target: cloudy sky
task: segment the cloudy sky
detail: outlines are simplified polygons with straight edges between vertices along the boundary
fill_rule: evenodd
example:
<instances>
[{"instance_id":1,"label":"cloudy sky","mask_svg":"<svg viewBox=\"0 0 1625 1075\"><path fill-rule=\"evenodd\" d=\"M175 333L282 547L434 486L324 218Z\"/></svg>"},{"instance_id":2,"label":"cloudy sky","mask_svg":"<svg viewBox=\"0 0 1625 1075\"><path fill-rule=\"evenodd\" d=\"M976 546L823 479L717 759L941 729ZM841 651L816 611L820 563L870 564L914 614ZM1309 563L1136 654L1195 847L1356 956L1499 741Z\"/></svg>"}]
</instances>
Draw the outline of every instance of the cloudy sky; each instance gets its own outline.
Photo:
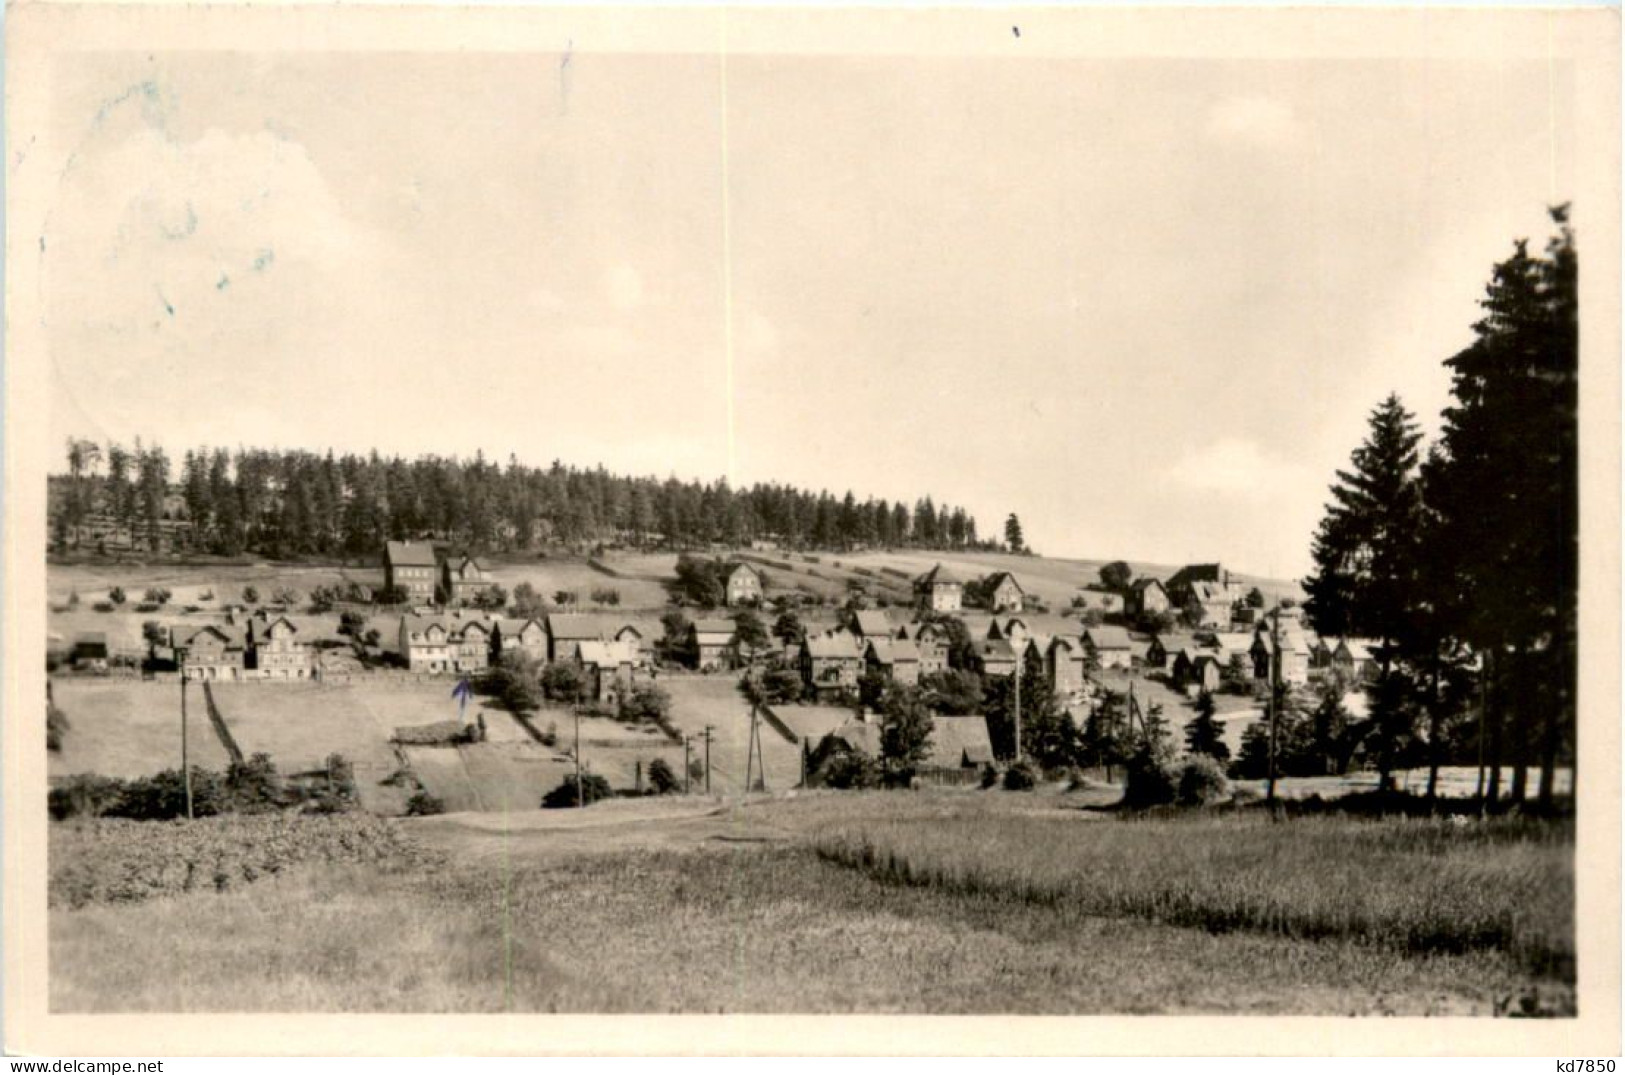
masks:
<instances>
[{"instance_id":1,"label":"cloudy sky","mask_svg":"<svg viewBox=\"0 0 1625 1075\"><path fill-rule=\"evenodd\" d=\"M1012 510L1043 553L1175 562L1219 558L1246 572L1299 575L1332 472L1361 438L1365 413L1392 388L1434 427L1449 381L1439 362L1465 343L1488 269L1520 234L1544 238L1544 205L1572 196L1572 88L1564 68L1524 62L1094 60L865 56L661 56L570 54L95 54L56 68L51 118L61 169L42 242L54 436L160 440L174 455L198 444L270 445L565 461L641 473L794 483L905 499L925 492L971 509L988 533Z\"/></svg>"}]
</instances>

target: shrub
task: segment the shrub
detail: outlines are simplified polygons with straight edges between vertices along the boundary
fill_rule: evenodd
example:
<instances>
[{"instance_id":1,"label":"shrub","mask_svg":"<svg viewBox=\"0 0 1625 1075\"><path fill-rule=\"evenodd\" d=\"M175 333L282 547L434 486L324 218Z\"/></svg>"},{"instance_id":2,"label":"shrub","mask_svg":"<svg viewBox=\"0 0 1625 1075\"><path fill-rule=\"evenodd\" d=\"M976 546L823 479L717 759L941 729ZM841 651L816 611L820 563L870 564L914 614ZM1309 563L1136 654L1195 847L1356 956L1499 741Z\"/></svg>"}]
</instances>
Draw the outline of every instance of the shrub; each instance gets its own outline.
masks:
<instances>
[{"instance_id":1,"label":"shrub","mask_svg":"<svg viewBox=\"0 0 1625 1075\"><path fill-rule=\"evenodd\" d=\"M679 781L669 764L662 758L656 758L650 762L648 770L648 783L653 792L658 795L664 795L676 792L679 788Z\"/></svg>"},{"instance_id":2,"label":"shrub","mask_svg":"<svg viewBox=\"0 0 1625 1075\"><path fill-rule=\"evenodd\" d=\"M1000 777L998 769L989 761L983 765L980 780L980 787L985 790L993 788L998 784Z\"/></svg>"},{"instance_id":3,"label":"shrub","mask_svg":"<svg viewBox=\"0 0 1625 1075\"><path fill-rule=\"evenodd\" d=\"M1229 785L1221 766L1215 758L1205 754L1187 755L1180 768L1175 800L1183 806L1202 806L1223 800L1228 795Z\"/></svg>"},{"instance_id":4,"label":"shrub","mask_svg":"<svg viewBox=\"0 0 1625 1075\"><path fill-rule=\"evenodd\" d=\"M555 662L547 666L541 673L540 684L544 695L549 701L576 702L583 697L586 686L585 679L579 666L566 662Z\"/></svg>"},{"instance_id":5,"label":"shrub","mask_svg":"<svg viewBox=\"0 0 1625 1075\"><path fill-rule=\"evenodd\" d=\"M150 613L158 611L160 607L158 604L150 602L141 602L133 606L135 612L142 613Z\"/></svg>"},{"instance_id":6,"label":"shrub","mask_svg":"<svg viewBox=\"0 0 1625 1075\"><path fill-rule=\"evenodd\" d=\"M110 613L114 611L115 607L113 603L106 601L101 601L95 603L92 607L97 613Z\"/></svg>"},{"instance_id":7,"label":"shrub","mask_svg":"<svg viewBox=\"0 0 1625 1075\"><path fill-rule=\"evenodd\" d=\"M259 601L259 592L256 587L251 585L245 587L242 592L242 598L245 603L252 605Z\"/></svg>"},{"instance_id":8,"label":"shrub","mask_svg":"<svg viewBox=\"0 0 1625 1075\"><path fill-rule=\"evenodd\" d=\"M227 798L232 808L245 813L260 813L273 811L283 804L282 781L269 755L260 751L244 761L231 761L226 774L225 789Z\"/></svg>"},{"instance_id":9,"label":"shrub","mask_svg":"<svg viewBox=\"0 0 1625 1075\"><path fill-rule=\"evenodd\" d=\"M550 809L574 807L581 805L583 798L586 805L590 805L602 799L610 797L612 793L607 780L599 774L586 773L582 774L581 783L582 792L578 797L576 777L573 773L566 776L564 781L545 795L542 800L541 807Z\"/></svg>"},{"instance_id":10,"label":"shrub","mask_svg":"<svg viewBox=\"0 0 1625 1075\"><path fill-rule=\"evenodd\" d=\"M123 793L123 780L92 774L77 774L50 788L48 795L48 811L55 820L62 820L77 817L100 817L117 804Z\"/></svg>"},{"instance_id":11,"label":"shrub","mask_svg":"<svg viewBox=\"0 0 1625 1075\"><path fill-rule=\"evenodd\" d=\"M133 820L168 820L187 817L184 773L177 769L170 769L151 776L124 782L120 796L103 811L105 816L125 818ZM220 813L225 803L220 775L197 767L191 767L193 813L194 817L206 817Z\"/></svg>"},{"instance_id":12,"label":"shrub","mask_svg":"<svg viewBox=\"0 0 1625 1075\"><path fill-rule=\"evenodd\" d=\"M1125 764L1125 782L1122 804L1134 808L1143 808L1175 802L1180 774L1178 767L1164 753L1142 748L1134 753Z\"/></svg>"},{"instance_id":13,"label":"shrub","mask_svg":"<svg viewBox=\"0 0 1625 1075\"><path fill-rule=\"evenodd\" d=\"M206 589L197 596L200 601L211 601L215 600L215 595L213 589Z\"/></svg>"},{"instance_id":14,"label":"shrub","mask_svg":"<svg viewBox=\"0 0 1625 1075\"><path fill-rule=\"evenodd\" d=\"M121 587L113 587L108 594L108 600L114 605L123 605L127 599L126 591Z\"/></svg>"},{"instance_id":15,"label":"shrub","mask_svg":"<svg viewBox=\"0 0 1625 1075\"><path fill-rule=\"evenodd\" d=\"M859 752L848 750L839 750L831 753L818 767L814 774L814 783L827 787L844 790L879 787L881 781L879 768L873 759Z\"/></svg>"},{"instance_id":16,"label":"shrub","mask_svg":"<svg viewBox=\"0 0 1625 1075\"><path fill-rule=\"evenodd\" d=\"M1003 789L1009 791L1022 791L1031 790L1037 785L1037 774L1033 767L1026 761L1018 761L1010 766L1003 774Z\"/></svg>"},{"instance_id":17,"label":"shrub","mask_svg":"<svg viewBox=\"0 0 1625 1075\"><path fill-rule=\"evenodd\" d=\"M151 587L144 592L144 601L160 606L167 603L172 596L172 592L167 588L159 587Z\"/></svg>"},{"instance_id":18,"label":"shrub","mask_svg":"<svg viewBox=\"0 0 1625 1075\"><path fill-rule=\"evenodd\" d=\"M445 805L443 800L431 794L425 790L420 789L411 796L406 805L406 812L408 816L427 816L440 814L445 812Z\"/></svg>"}]
</instances>

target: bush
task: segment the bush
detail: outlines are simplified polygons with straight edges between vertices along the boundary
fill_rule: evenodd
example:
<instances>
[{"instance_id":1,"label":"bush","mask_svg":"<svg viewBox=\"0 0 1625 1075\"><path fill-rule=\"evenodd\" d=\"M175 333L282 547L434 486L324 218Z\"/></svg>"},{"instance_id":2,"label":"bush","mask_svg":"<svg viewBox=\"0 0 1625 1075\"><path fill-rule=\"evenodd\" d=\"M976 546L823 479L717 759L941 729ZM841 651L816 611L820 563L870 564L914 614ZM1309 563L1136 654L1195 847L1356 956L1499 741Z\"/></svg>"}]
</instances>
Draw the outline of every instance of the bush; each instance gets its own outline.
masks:
<instances>
[{"instance_id":1,"label":"bush","mask_svg":"<svg viewBox=\"0 0 1625 1075\"><path fill-rule=\"evenodd\" d=\"M662 758L656 758L650 762L648 770L648 783L653 792L658 795L665 795L679 791L679 781L669 764Z\"/></svg>"},{"instance_id":2,"label":"bush","mask_svg":"<svg viewBox=\"0 0 1625 1075\"><path fill-rule=\"evenodd\" d=\"M1183 806L1201 806L1221 801L1227 797L1229 789L1228 781L1219 762L1214 758L1205 754L1188 755L1181 766L1176 793L1176 801Z\"/></svg>"},{"instance_id":3,"label":"bush","mask_svg":"<svg viewBox=\"0 0 1625 1075\"><path fill-rule=\"evenodd\" d=\"M406 812L408 816L425 816L441 814L445 812L445 805L443 800L431 794L425 790L420 789L410 797L406 805Z\"/></svg>"},{"instance_id":4,"label":"bush","mask_svg":"<svg viewBox=\"0 0 1625 1075\"><path fill-rule=\"evenodd\" d=\"M148 602L141 602L133 606L135 612L140 613L150 613L157 612L161 606L156 603Z\"/></svg>"},{"instance_id":5,"label":"bush","mask_svg":"<svg viewBox=\"0 0 1625 1075\"><path fill-rule=\"evenodd\" d=\"M993 788L998 784L1000 777L998 769L989 761L982 768L980 780L980 787L985 790Z\"/></svg>"},{"instance_id":6,"label":"bush","mask_svg":"<svg viewBox=\"0 0 1625 1075\"><path fill-rule=\"evenodd\" d=\"M108 594L108 600L114 605L123 605L127 599L126 591L121 587L113 587Z\"/></svg>"},{"instance_id":7,"label":"bush","mask_svg":"<svg viewBox=\"0 0 1625 1075\"><path fill-rule=\"evenodd\" d=\"M115 607L113 603L106 601L101 601L95 603L92 607L97 613L110 613L114 611Z\"/></svg>"},{"instance_id":8,"label":"bush","mask_svg":"<svg viewBox=\"0 0 1625 1075\"><path fill-rule=\"evenodd\" d=\"M169 820L186 817L185 781L181 770L173 769L126 782L116 802L111 803L104 811L105 816L147 821L152 820ZM193 817L207 817L220 813L226 804L220 774L192 766L191 775Z\"/></svg>"},{"instance_id":9,"label":"bush","mask_svg":"<svg viewBox=\"0 0 1625 1075\"><path fill-rule=\"evenodd\" d=\"M1002 787L1008 791L1021 791L1032 790L1037 785L1037 774L1032 765L1025 761L1018 761L1010 766L1003 774Z\"/></svg>"},{"instance_id":10,"label":"bush","mask_svg":"<svg viewBox=\"0 0 1625 1075\"><path fill-rule=\"evenodd\" d=\"M1126 806L1136 809L1168 804L1175 801L1181 771L1173 761L1159 752L1142 748L1134 753L1125 764L1125 782L1122 802Z\"/></svg>"},{"instance_id":11,"label":"bush","mask_svg":"<svg viewBox=\"0 0 1625 1075\"><path fill-rule=\"evenodd\" d=\"M153 587L147 589L144 594L144 601L160 606L167 603L173 595L169 589L161 587Z\"/></svg>"},{"instance_id":12,"label":"bush","mask_svg":"<svg viewBox=\"0 0 1625 1075\"><path fill-rule=\"evenodd\" d=\"M875 761L864 754L854 751L840 750L831 753L818 767L814 774L814 783L827 787L844 790L879 787L881 781L879 768Z\"/></svg>"},{"instance_id":13,"label":"bush","mask_svg":"<svg viewBox=\"0 0 1625 1075\"><path fill-rule=\"evenodd\" d=\"M225 792L232 808L245 813L260 813L273 811L283 805L282 781L270 756L260 751L245 761L230 762L225 779Z\"/></svg>"},{"instance_id":14,"label":"bush","mask_svg":"<svg viewBox=\"0 0 1625 1075\"><path fill-rule=\"evenodd\" d=\"M544 695L549 701L566 702L576 702L581 700L584 695L586 687L585 678L580 667L572 663L564 662L555 662L547 666L540 675L540 684Z\"/></svg>"},{"instance_id":15,"label":"bush","mask_svg":"<svg viewBox=\"0 0 1625 1075\"><path fill-rule=\"evenodd\" d=\"M589 773L582 774L581 780L582 794L578 796L576 782L576 777L573 773L566 776L565 781L546 794L542 799L541 806L548 809L578 807L583 797L587 806L611 796L612 792L606 779L600 775Z\"/></svg>"},{"instance_id":16,"label":"bush","mask_svg":"<svg viewBox=\"0 0 1625 1075\"><path fill-rule=\"evenodd\" d=\"M55 820L65 820L76 817L94 818L104 815L118 803L123 793L123 780L93 774L77 774L50 788L48 795L48 811Z\"/></svg>"}]
</instances>

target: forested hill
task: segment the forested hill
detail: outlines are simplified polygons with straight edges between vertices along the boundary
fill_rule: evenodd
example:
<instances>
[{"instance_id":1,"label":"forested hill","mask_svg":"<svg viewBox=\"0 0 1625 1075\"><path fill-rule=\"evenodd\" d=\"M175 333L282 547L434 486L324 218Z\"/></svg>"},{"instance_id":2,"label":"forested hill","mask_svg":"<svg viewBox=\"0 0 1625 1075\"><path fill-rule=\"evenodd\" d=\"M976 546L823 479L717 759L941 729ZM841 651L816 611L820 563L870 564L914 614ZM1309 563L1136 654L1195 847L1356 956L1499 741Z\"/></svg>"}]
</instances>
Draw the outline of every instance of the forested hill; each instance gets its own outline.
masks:
<instances>
[{"instance_id":1,"label":"forested hill","mask_svg":"<svg viewBox=\"0 0 1625 1075\"><path fill-rule=\"evenodd\" d=\"M739 544L761 537L803 547L838 548L867 543L952 549L993 547L979 540L975 520L965 511L922 496L912 505L770 484L735 490L722 480L709 483L614 475L602 469L491 463L481 453L468 460L425 455L415 459L256 449L200 449L172 462L162 449L74 439L67 445L66 472L50 478L51 540L57 550L84 546L111 528L117 538L143 548L271 556L372 553L387 538L441 539L483 551L521 550L542 544L616 542L684 547L716 542Z\"/></svg>"}]
</instances>

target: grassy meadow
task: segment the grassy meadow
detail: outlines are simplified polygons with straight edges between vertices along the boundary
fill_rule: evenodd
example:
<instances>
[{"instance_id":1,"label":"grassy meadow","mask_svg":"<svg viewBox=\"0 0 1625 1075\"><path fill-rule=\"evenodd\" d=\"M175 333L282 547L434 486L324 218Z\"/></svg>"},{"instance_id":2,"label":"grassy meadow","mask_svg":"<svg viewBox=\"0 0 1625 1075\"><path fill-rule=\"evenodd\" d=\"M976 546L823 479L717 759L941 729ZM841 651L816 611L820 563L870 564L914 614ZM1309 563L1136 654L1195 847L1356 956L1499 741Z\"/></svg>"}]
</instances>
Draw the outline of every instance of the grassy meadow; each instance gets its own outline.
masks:
<instances>
[{"instance_id":1,"label":"grassy meadow","mask_svg":"<svg viewBox=\"0 0 1625 1075\"><path fill-rule=\"evenodd\" d=\"M1488 1014L1525 999L1545 1015L1573 1011L1572 827L1560 823L1372 821L1325 816L1274 823L1243 815L1122 820L1086 813L1064 797L948 791L937 793L807 794L706 811L693 801L624 802L580 810L390 822L416 851L357 862L341 855L286 867L251 884L157 895L140 902L54 906L49 920L54 1011L519 1011L1071 1013ZM52 834L54 859L97 842Z\"/></svg>"}]
</instances>

